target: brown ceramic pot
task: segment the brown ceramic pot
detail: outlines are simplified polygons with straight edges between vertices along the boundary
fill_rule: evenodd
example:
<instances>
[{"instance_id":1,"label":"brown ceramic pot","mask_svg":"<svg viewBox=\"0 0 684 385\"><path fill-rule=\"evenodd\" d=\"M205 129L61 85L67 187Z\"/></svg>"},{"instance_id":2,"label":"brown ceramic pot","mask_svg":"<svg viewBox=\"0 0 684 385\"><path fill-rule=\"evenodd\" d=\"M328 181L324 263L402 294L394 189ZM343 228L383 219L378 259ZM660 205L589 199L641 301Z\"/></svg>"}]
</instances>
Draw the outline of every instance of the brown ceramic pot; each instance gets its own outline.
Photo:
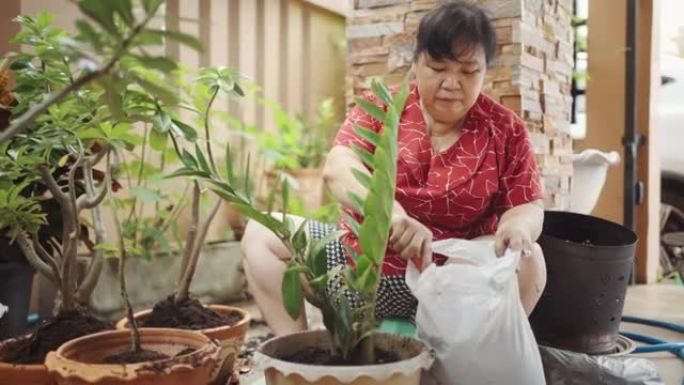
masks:
<instances>
[{"instance_id":1,"label":"brown ceramic pot","mask_svg":"<svg viewBox=\"0 0 684 385\"><path fill-rule=\"evenodd\" d=\"M106 331L81 337L63 344L57 351L48 353L45 364L50 372L54 374L57 385L174 385L207 384L211 379L212 374L219 364L219 347L217 342L200 333L176 329L149 328L139 330L143 349L153 350L167 355L171 358L133 364L103 364L99 363L106 357L123 352L130 347L130 332L125 330ZM189 353L176 356L179 352L189 348L195 350Z\"/></svg>"},{"instance_id":2,"label":"brown ceramic pot","mask_svg":"<svg viewBox=\"0 0 684 385\"><path fill-rule=\"evenodd\" d=\"M29 365L5 363L1 361L5 357L11 352L16 349L16 345L20 343L22 339L9 339L0 343L0 381L0 385L54 385L53 377L48 371L46 367L42 364L33 364Z\"/></svg>"},{"instance_id":3,"label":"brown ceramic pot","mask_svg":"<svg viewBox=\"0 0 684 385\"><path fill-rule=\"evenodd\" d=\"M249 313L242 309L234 307L222 305L205 305L210 309L218 313L227 314L238 312L241 316L241 320L237 324L230 326L225 326L200 330L199 331L208 337L213 339L218 340L221 350L220 355L222 364L217 369L213 377L214 379L212 383L223 385L231 374L233 369L234 363L244 341L245 336L249 328L251 319ZM148 317L152 310L148 309L133 314L137 321L142 322ZM128 328L128 320L125 318L117 322L116 328L120 330Z\"/></svg>"}]
</instances>

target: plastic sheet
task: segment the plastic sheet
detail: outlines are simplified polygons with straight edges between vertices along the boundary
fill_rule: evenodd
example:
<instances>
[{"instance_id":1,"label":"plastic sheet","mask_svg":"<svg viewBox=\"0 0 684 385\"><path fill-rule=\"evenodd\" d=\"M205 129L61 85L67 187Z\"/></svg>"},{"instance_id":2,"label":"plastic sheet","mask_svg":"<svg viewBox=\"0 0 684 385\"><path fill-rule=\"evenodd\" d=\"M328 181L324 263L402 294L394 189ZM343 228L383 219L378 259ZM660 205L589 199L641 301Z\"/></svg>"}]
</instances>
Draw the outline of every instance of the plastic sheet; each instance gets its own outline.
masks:
<instances>
[{"instance_id":1,"label":"plastic sheet","mask_svg":"<svg viewBox=\"0 0 684 385\"><path fill-rule=\"evenodd\" d=\"M595 356L547 347L539 346L547 385L584 385L588 384L597 385L665 385L658 373L654 363L647 359L628 356L626 357Z\"/></svg>"}]
</instances>

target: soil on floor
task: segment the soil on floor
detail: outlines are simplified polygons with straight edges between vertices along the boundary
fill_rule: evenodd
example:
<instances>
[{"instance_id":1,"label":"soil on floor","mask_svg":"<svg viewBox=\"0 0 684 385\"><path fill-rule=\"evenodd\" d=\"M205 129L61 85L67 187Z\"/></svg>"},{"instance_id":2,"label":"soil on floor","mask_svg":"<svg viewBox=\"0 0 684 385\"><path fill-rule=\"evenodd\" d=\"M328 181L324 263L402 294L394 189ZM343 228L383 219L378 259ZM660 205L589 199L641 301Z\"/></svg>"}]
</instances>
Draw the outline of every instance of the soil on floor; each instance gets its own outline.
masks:
<instances>
[{"instance_id":1,"label":"soil on floor","mask_svg":"<svg viewBox=\"0 0 684 385\"><path fill-rule=\"evenodd\" d=\"M186 299L176 304L173 295L155 305L152 311L144 322L142 326L147 327L164 327L180 329L199 330L224 326L231 326L237 324L242 318L240 313L234 313L224 314L215 312L205 307L197 299Z\"/></svg>"},{"instance_id":2,"label":"soil on floor","mask_svg":"<svg viewBox=\"0 0 684 385\"><path fill-rule=\"evenodd\" d=\"M113 329L113 324L109 322L101 320L87 313L78 311L60 314L53 319L44 321L33 334L22 340L16 346L14 352L5 357L0 357L3 362L19 364L39 364L43 363L48 352L53 351L66 342L85 335L96 333L101 331Z\"/></svg>"},{"instance_id":3,"label":"soil on floor","mask_svg":"<svg viewBox=\"0 0 684 385\"><path fill-rule=\"evenodd\" d=\"M330 351L329 350L316 347L307 347L293 354L283 358L285 361L312 365L335 366L351 366L362 365L359 361L359 355L354 355L351 360L344 360L337 356L331 356ZM395 353L377 349L375 350L376 360L374 364L382 364L395 362L399 361L399 357Z\"/></svg>"}]
</instances>

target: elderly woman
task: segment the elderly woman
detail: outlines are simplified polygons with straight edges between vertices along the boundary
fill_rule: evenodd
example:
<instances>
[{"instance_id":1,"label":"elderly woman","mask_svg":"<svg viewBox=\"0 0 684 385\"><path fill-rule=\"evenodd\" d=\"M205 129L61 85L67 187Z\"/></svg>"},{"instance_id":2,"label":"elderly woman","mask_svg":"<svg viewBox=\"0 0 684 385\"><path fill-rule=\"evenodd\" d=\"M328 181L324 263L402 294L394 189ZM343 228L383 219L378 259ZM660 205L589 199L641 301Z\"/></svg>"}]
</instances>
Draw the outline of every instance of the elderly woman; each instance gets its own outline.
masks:
<instances>
[{"instance_id":1,"label":"elderly woman","mask_svg":"<svg viewBox=\"0 0 684 385\"><path fill-rule=\"evenodd\" d=\"M432 240L451 238L469 239L494 235L496 252L500 256L508 248L522 253L518 274L521 301L528 315L536 305L547 279L542 251L535 242L541 231L543 219L542 196L539 172L524 123L515 113L481 93L488 64L494 59L496 48L495 30L484 11L477 6L463 2L450 2L435 8L422 19L418 30L414 61L415 82L410 85L410 93L400 121L398 173L389 247L385 259L377 306L377 318L413 318L417 304L403 280L408 261L422 267L432 262L443 264L445 259L431 252ZM246 272L251 291L268 324L280 335L307 327L304 316L294 322L283 308L280 288L288 252L278 239L263 226L250 221L243 239ZM352 127L357 124L380 132L382 125L357 106L352 109L338 133L325 165L324 176L329 188L347 211L351 208L349 192L365 197L366 190L354 177L352 169L369 172L351 147L360 146L372 151L372 146L357 135ZM359 243L350 231L343 238L327 245L328 269L347 262L343 244L354 247ZM311 237L321 238L335 227L313 222L308 225ZM341 228L349 229L342 221Z\"/></svg>"}]
</instances>

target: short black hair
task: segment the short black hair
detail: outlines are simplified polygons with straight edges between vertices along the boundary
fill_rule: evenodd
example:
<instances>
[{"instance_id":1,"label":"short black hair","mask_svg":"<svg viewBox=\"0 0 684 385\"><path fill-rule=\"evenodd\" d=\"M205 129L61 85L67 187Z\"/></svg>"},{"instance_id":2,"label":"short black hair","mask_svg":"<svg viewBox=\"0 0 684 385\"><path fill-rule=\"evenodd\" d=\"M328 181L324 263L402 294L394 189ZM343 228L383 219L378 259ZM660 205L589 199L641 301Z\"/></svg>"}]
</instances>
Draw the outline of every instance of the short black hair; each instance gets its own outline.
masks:
<instances>
[{"instance_id":1,"label":"short black hair","mask_svg":"<svg viewBox=\"0 0 684 385\"><path fill-rule=\"evenodd\" d=\"M413 58L417 60L420 54L426 51L435 60L449 59L454 60L480 45L484 49L487 65L494 60L496 53L496 34L494 26L484 9L477 5L464 1L443 1L442 4L429 11L420 22L417 35L417 43ZM454 52L454 45L459 46L459 52Z\"/></svg>"}]
</instances>

